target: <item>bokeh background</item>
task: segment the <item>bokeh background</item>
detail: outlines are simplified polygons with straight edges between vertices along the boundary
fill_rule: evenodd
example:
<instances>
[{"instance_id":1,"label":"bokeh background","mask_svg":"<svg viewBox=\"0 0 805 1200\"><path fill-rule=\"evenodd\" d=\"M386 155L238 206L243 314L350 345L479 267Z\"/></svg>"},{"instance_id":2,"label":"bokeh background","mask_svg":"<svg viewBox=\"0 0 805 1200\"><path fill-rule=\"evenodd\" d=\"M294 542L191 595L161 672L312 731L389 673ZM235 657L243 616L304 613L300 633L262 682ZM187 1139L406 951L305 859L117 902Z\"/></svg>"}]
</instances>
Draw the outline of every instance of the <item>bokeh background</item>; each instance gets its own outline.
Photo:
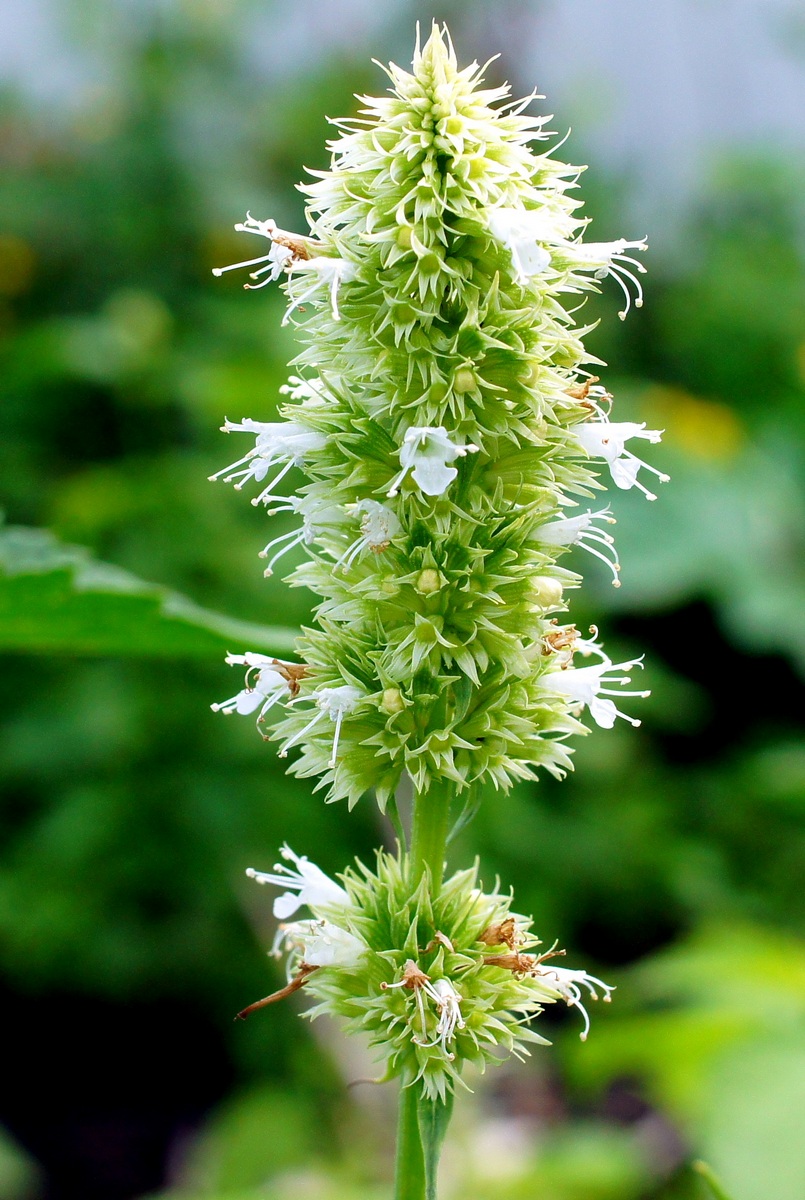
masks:
<instances>
[{"instance_id":1,"label":"bokeh background","mask_svg":"<svg viewBox=\"0 0 805 1200\"><path fill-rule=\"evenodd\" d=\"M586 1047L573 1012L545 1016L556 1047L478 1081L463 1103L443 1168L445 1200L699 1200L705 1194L689 1162L707 1157L737 1200L801 1200L805 1192L805 950L802 945L805 759L798 723L805 656L803 471L805 360L805 18L796 0L459 0L438 7L391 0L3 0L0 48L0 481L8 525L49 530L61 542L239 621L297 626L308 614L308 597L260 574L265 515L205 477L232 457L217 431L223 415L271 418L293 349L277 292L244 293L235 277L213 280L209 269L245 252L232 226L247 211L301 229L301 168L326 166L327 115L354 113L354 93L386 86L371 58L410 62L415 20L448 19L462 60L500 55L488 72L523 94L539 84L571 161L589 163L583 187L597 239L651 235L647 306L620 324L614 287L591 305L602 323L591 338L620 413L668 431L653 460L673 476L654 505L631 493L614 496L624 585L617 594L588 557L576 620L598 624L614 658L647 651L644 726L593 732L578 749L576 775L491 798L451 852L457 865L479 852L484 876L510 882L544 938L619 986L615 1005L596 1011ZM363 1200L388 1195L393 1095L351 1081L372 1071L328 1028L299 1021L294 1001L236 1025L232 1013L275 986L268 896L245 883L244 866L269 867L283 839L333 872L390 836L372 805L326 807L284 772L248 722L213 716L208 704L236 690L218 641L180 643L157 611L165 596L137 586L24 529L0 535L3 799L0 814L0 1013L6 1046L0 1082L0 1196L5 1200L286 1200ZM125 602L104 642L102 608L86 607L92 588L117 587ZM83 589L72 625L62 611L70 585ZM37 589L54 576L51 621Z\"/></svg>"}]
</instances>

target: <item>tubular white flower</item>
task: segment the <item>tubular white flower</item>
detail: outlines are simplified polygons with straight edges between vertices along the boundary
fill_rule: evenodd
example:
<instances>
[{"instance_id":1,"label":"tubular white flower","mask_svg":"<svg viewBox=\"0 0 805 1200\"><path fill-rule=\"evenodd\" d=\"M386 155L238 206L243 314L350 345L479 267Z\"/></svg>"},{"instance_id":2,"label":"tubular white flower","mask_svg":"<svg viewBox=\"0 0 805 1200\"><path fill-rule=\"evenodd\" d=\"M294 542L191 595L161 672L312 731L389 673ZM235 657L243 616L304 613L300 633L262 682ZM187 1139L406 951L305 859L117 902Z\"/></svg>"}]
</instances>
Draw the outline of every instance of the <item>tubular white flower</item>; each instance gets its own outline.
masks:
<instances>
[{"instance_id":1,"label":"tubular white flower","mask_svg":"<svg viewBox=\"0 0 805 1200\"><path fill-rule=\"evenodd\" d=\"M551 210L546 207L528 210L502 207L488 213L490 233L510 251L518 282L524 283L535 276L543 274L550 267L553 253L560 252L563 257L570 260L576 270L592 270L597 280L612 275L624 293L626 307L617 314L624 320L632 304L630 283L635 291L635 307L642 307L644 290L636 273L644 274L646 269L637 259L623 252L630 249L642 252L647 249L647 240L631 241L621 239L607 243L584 243L570 240L581 223L566 213Z\"/></svg>"},{"instance_id":2,"label":"tubular white flower","mask_svg":"<svg viewBox=\"0 0 805 1200\"><path fill-rule=\"evenodd\" d=\"M338 257L317 256L307 259L294 261L290 269L295 273L312 273L315 277L313 282L299 294L294 296L282 320L283 327L288 323L293 312L313 296L323 284L329 287L331 308L333 317L337 322L341 319L338 307L338 292L342 283L352 281L356 276L356 269L354 265Z\"/></svg>"},{"instance_id":3,"label":"tubular white flower","mask_svg":"<svg viewBox=\"0 0 805 1200\"><path fill-rule=\"evenodd\" d=\"M296 869L281 863L275 864L273 872L263 872L248 867L245 875L262 885L271 885L289 889L274 900L273 911L275 918L285 920L304 905L316 910L319 906L349 908L351 899L345 890L305 856L298 856L285 843L280 852L284 859L293 863Z\"/></svg>"},{"instance_id":4,"label":"tubular white flower","mask_svg":"<svg viewBox=\"0 0 805 1200\"><path fill-rule=\"evenodd\" d=\"M649 491L637 477L641 467L656 475L660 482L668 482L670 477L638 457L625 448L626 442L634 438L640 438L655 444L660 442L663 431L647 429L645 423L625 422L612 422L602 416L599 420L582 422L570 428L589 457L604 459L608 464L613 481L620 488L626 490L636 486L650 500L656 500L656 495Z\"/></svg>"},{"instance_id":5,"label":"tubular white flower","mask_svg":"<svg viewBox=\"0 0 805 1200\"><path fill-rule=\"evenodd\" d=\"M285 463L282 469L260 495L252 500L253 505L272 500L271 489L279 483L292 467L301 465L307 454L323 449L326 444L325 436L296 422L260 422L245 418L239 422L232 422L227 419L221 428L223 432L248 432L256 435L255 446L242 458L210 476L210 481L215 481L222 477L226 483L236 480L235 489L240 491L251 478L261 483L273 465Z\"/></svg>"},{"instance_id":6,"label":"tubular white flower","mask_svg":"<svg viewBox=\"0 0 805 1200\"><path fill-rule=\"evenodd\" d=\"M584 223L577 220L569 214L545 206L528 210L501 206L488 212L489 229L495 239L505 246L511 255L518 282L523 283L533 276L543 274L551 264L551 251L539 243L565 247L579 225Z\"/></svg>"},{"instance_id":7,"label":"tubular white flower","mask_svg":"<svg viewBox=\"0 0 805 1200\"><path fill-rule=\"evenodd\" d=\"M289 247L275 242L268 254L254 259L241 261L222 268L213 268L213 274L219 277L230 270L240 269L261 264L267 264L256 271L249 274L252 279L256 279L263 275L268 276L260 284L244 284L246 290L256 290L279 278L280 274L288 269L293 259L293 252ZM235 229L243 229L243 226L236 226Z\"/></svg>"},{"instance_id":8,"label":"tubular white flower","mask_svg":"<svg viewBox=\"0 0 805 1200\"><path fill-rule=\"evenodd\" d=\"M540 980L564 999L568 1006L579 1008L584 1020L584 1027L579 1036L581 1041L586 1041L590 1028L590 1019L582 999L581 987L586 988L592 1000L599 998L596 988L601 990L604 1002L610 1002L613 987L582 970L576 970L540 963L531 972L533 977Z\"/></svg>"},{"instance_id":9,"label":"tubular white flower","mask_svg":"<svg viewBox=\"0 0 805 1200\"><path fill-rule=\"evenodd\" d=\"M245 222L234 225L237 232L255 233L270 240L272 244L268 254L212 270L219 277L228 271L256 266L257 270L250 272L250 279L257 280L266 275L260 282L244 285L249 290L257 290L276 280L284 273L290 276L297 272L312 273L317 277L311 286L292 299L281 324L287 324L292 313L316 292L322 283L329 285L333 319L340 320L337 302L337 294L341 283L355 278L355 267L341 258L316 255L313 251L319 247L313 240L279 229L273 220L258 221L248 213Z\"/></svg>"},{"instance_id":10,"label":"tubular white flower","mask_svg":"<svg viewBox=\"0 0 805 1200\"><path fill-rule=\"evenodd\" d=\"M271 575L276 564L283 556L299 545L310 546L321 534L325 526L335 527L339 531L343 524L343 511L335 506L307 497L284 496L278 497L269 495L263 497L264 504L277 500L277 504L266 512L270 517L279 513L302 514L302 525L296 529L289 531L274 538L258 553L258 557L267 558L274 547L278 547L263 573L267 577Z\"/></svg>"},{"instance_id":11,"label":"tubular white flower","mask_svg":"<svg viewBox=\"0 0 805 1200\"><path fill-rule=\"evenodd\" d=\"M550 265L551 259L550 252L537 242L547 240L547 235L552 234L551 241L559 237L555 215L543 209L527 210L501 207L493 210L488 214L489 228L494 238L505 246L510 253L518 282L524 283L531 277L543 273Z\"/></svg>"},{"instance_id":12,"label":"tubular white flower","mask_svg":"<svg viewBox=\"0 0 805 1200\"><path fill-rule=\"evenodd\" d=\"M411 426L405 433L399 455L402 469L392 482L387 495L392 498L397 495L402 481L410 470L414 481L423 493L430 496L442 495L458 474L457 468L447 465L469 453L477 452L479 448L472 444L460 446L452 442L445 426L431 427L417 427Z\"/></svg>"},{"instance_id":13,"label":"tubular white flower","mask_svg":"<svg viewBox=\"0 0 805 1200\"><path fill-rule=\"evenodd\" d=\"M253 233L271 240L272 245L268 254L219 268L213 268L212 273L218 277L229 271L258 265L258 270L250 273L250 278L257 279L264 274L268 277L260 283L244 285L247 290L256 290L277 279L285 271L291 270L295 261L300 257L307 259L309 255L307 248L308 240L279 229L274 221L270 219L262 221L257 220L248 213L245 222L236 224L234 228L238 232Z\"/></svg>"},{"instance_id":14,"label":"tubular white flower","mask_svg":"<svg viewBox=\"0 0 805 1200\"><path fill-rule=\"evenodd\" d=\"M328 766L333 768L336 764L337 752L341 726L344 716L350 714L356 707L362 698L360 690L350 685L343 685L335 688L321 688L312 698L319 710L306 726L285 743L280 753L280 757L285 757L289 748L295 744L317 725L326 713L335 725L332 750Z\"/></svg>"},{"instance_id":15,"label":"tubular white flower","mask_svg":"<svg viewBox=\"0 0 805 1200\"><path fill-rule=\"evenodd\" d=\"M339 967L349 969L355 968L368 948L360 939L336 924L323 920L293 922L285 925L278 931L280 941L284 941L286 949L298 956L305 965L312 967Z\"/></svg>"},{"instance_id":16,"label":"tubular white flower","mask_svg":"<svg viewBox=\"0 0 805 1200\"><path fill-rule=\"evenodd\" d=\"M535 532L535 540L550 546L565 546L578 545L605 563L613 575L613 586L620 587L619 575L620 565L612 536L595 527L595 521L615 524L615 518L611 516L609 507L595 512L589 511L574 517L557 519L540 526Z\"/></svg>"},{"instance_id":17,"label":"tubular white flower","mask_svg":"<svg viewBox=\"0 0 805 1200\"><path fill-rule=\"evenodd\" d=\"M563 696L578 706L587 706L595 722L602 728L612 728L618 715L634 727L639 727L641 722L620 711L612 700L601 697L616 696L632 696L648 698L650 691L624 691L624 686L631 682L631 677L622 673L643 665L642 659L635 659L614 665L609 658L602 654L603 662L580 668L571 667L546 672L540 679L540 685L546 691ZM582 647L582 653L602 652L591 644Z\"/></svg>"},{"instance_id":18,"label":"tubular white flower","mask_svg":"<svg viewBox=\"0 0 805 1200\"><path fill-rule=\"evenodd\" d=\"M259 709L257 724L262 722L267 711L281 700L287 699L290 695L289 679L279 671L274 660L256 653L248 652L243 655L228 654L225 661L230 665L247 665L244 689L228 700L210 705L213 712L234 713L249 715Z\"/></svg>"},{"instance_id":19,"label":"tubular white flower","mask_svg":"<svg viewBox=\"0 0 805 1200\"><path fill-rule=\"evenodd\" d=\"M593 270L596 279L602 279L609 275L613 277L623 291L626 303L625 308L618 313L621 320L625 319L631 306L632 301L627 279L635 289L635 307L643 307L643 292L641 283L636 274L628 267L632 267L640 274L646 273L646 268L637 260L623 252L629 248L642 252L647 251L647 238L636 241L619 240L607 243L575 243L566 251L579 270Z\"/></svg>"},{"instance_id":20,"label":"tubular white flower","mask_svg":"<svg viewBox=\"0 0 805 1200\"><path fill-rule=\"evenodd\" d=\"M348 511L362 515L360 536L350 544L336 564L347 570L362 551L367 548L378 554L387 548L391 540L401 532L402 526L395 513L385 505L371 499L364 499L349 507Z\"/></svg>"}]
</instances>

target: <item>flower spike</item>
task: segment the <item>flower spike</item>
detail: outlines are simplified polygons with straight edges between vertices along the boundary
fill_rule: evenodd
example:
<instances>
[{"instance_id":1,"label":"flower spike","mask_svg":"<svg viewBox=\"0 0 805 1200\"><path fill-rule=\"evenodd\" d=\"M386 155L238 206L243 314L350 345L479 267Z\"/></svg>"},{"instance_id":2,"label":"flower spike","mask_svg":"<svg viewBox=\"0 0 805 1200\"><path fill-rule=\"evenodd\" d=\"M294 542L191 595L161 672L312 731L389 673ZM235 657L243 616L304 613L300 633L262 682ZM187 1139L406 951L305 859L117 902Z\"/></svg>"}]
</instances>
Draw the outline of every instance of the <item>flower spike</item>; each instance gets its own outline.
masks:
<instances>
[{"instance_id":1,"label":"flower spike","mask_svg":"<svg viewBox=\"0 0 805 1200\"><path fill-rule=\"evenodd\" d=\"M642 422L622 419L576 324L585 294L613 281L623 295L620 318L642 305L645 240L592 241L575 191L581 170L558 159L562 141L506 87L488 87L477 62L461 69L447 31L437 26L417 45L411 71L389 65L390 93L362 99L359 117L337 122L329 166L304 183L306 226L302 235L248 215L235 229L260 239L265 253L214 271L246 270L251 291L277 283L288 300L281 324L292 326L300 348L270 420L226 420L222 429L248 438L243 455L210 477L254 492L251 503L293 525L263 536L267 576L298 548L287 578L316 596L313 619L297 640L295 663L248 651L226 659L246 671L242 689L213 710L252 716L298 775L351 807L368 792L394 820L402 845L332 877L284 844L272 870L247 870L254 882L275 888L273 955L284 961L285 985L240 1012L241 1017L299 992L313 1003L307 1015L334 1014L368 1037L386 1069L418 1104L444 1105L471 1061L477 1068L544 1043L537 1021L545 1005L562 1003L581 1012L583 1041L590 1031L589 1000L610 1000L612 987L582 969L560 966L557 943L542 951L529 918L514 911L511 893L482 887L476 867L445 878L443 835L451 811L468 820L477 794L490 784L500 793L544 770L561 779L572 767L570 739L591 726L640 725L630 702L650 695L630 685L643 657L615 662L604 652L594 626L583 636L567 609L581 578L560 560L574 546L602 562L618 588L621 564L611 531L616 514L589 499L608 485L656 499L646 480L669 478L632 449L662 436ZM410 855L393 802L402 785L413 793Z\"/></svg>"}]
</instances>

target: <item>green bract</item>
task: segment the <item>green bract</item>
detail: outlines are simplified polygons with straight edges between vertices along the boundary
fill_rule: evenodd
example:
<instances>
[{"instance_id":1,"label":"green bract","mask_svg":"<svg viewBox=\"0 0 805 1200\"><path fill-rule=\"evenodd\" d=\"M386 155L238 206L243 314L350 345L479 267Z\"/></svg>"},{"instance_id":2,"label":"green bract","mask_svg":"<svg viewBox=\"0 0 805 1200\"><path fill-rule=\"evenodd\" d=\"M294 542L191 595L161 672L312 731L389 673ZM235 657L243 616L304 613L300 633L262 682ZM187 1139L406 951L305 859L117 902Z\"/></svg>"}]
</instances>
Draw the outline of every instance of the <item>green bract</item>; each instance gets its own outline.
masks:
<instances>
[{"instance_id":1,"label":"green bract","mask_svg":"<svg viewBox=\"0 0 805 1200\"><path fill-rule=\"evenodd\" d=\"M575 544L606 560L616 584L618 567L606 509L590 510L585 501L603 486L593 465L604 462L618 487L646 490L638 472L654 470L625 448L628 439L658 440L659 434L635 423L610 421L608 395L585 369L584 330L573 325L580 294L608 274L640 304L639 263L624 251L645 249L643 242L582 243L578 201L569 197L580 171L542 151L544 119L524 116L526 105L506 103L508 88L484 89L477 65L459 71L445 34L436 29L408 73L391 66L392 94L367 100L360 119L340 122L330 170L302 189L308 198L309 233L301 237L250 217L238 228L269 240L269 253L251 261L255 288L283 276L302 345L280 422L228 422L224 429L254 434L255 446L220 476L263 487L253 502L300 515L301 527L266 546L270 571L287 550L303 545L309 558L289 578L320 596L316 626L298 642L303 669L252 655L232 656L249 667L245 689L223 707L265 718L273 704L287 703L273 730L283 749L301 748L293 772L318 777L329 798L355 800L372 788L383 807L406 772L419 793L440 779L460 790L485 779L504 789L540 767L561 776L570 766L567 736L586 730L578 718L586 705L599 725L612 726L628 671L640 663L612 664L600 647L561 621L566 591L581 581L556 560ZM294 465L308 478L293 496L277 490Z\"/></svg>"}]
</instances>

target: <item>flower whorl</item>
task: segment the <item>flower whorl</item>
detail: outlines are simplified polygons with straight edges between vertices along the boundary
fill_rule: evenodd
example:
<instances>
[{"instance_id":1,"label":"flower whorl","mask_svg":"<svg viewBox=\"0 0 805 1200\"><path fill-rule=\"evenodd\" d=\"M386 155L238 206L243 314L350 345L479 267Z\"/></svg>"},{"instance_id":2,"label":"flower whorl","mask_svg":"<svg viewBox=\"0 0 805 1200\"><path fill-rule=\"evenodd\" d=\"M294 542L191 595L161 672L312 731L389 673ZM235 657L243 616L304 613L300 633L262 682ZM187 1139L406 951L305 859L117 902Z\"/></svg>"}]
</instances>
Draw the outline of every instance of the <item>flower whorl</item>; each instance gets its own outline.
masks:
<instances>
[{"instance_id":1,"label":"flower whorl","mask_svg":"<svg viewBox=\"0 0 805 1200\"><path fill-rule=\"evenodd\" d=\"M585 704L602 725L619 715L602 684L629 682L605 654L554 615L564 610L563 592L581 579L556 561L575 543L606 561L616 583L619 566L611 537L594 523L611 521L607 510L590 511L588 501L602 487L595 460L607 467L618 487L640 487L639 470L659 473L624 447L629 438L659 438L639 424L610 422L607 395L583 366L591 361L566 305L612 274L629 302L642 303L638 262L625 251L645 249L643 242L582 243L578 201L570 197L580 171L539 150L547 118L524 116L526 104L507 103L508 88L484 89L477 64L460 71L445 32L437 29L414 58L412 74L390 66L391 95L365 99L361 118L339 122L330 169L302 188L308 199L309 233L302 238L250 217L240 228L270 240L269 254L240 265L255 266L254 279L283 277L302 346L280 425L246 421L224 427L255 434L256 446L229 469L231 479L260 481L259 503L302 516L300 531L275 538L272 564L291 547L304 545L309 558L289 578L320 596L315 629L305 631L285 713L273 729L283 748L301 747L294 773L320 777L330 799L356 800L372 787L382 807L406 771L419 791L438 778L462 788L484 779L504 788L540 767L560 776L570 767L566 737L585 730L578 718ZM308 479L291 499L274 491L294 465ZM573 654L598 656L594 666L573 667Z\"/></svg>"}]
</instances>

